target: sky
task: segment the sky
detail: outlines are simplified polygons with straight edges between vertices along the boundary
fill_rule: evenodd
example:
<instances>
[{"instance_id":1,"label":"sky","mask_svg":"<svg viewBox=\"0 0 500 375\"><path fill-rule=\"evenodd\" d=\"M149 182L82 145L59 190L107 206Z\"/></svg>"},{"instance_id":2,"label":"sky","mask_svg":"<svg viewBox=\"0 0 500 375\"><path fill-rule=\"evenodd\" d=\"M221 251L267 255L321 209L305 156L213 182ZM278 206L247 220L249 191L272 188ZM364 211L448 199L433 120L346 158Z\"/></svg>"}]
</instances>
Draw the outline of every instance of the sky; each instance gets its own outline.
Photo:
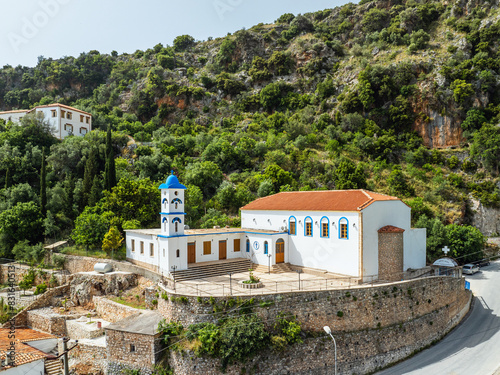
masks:
<instances>
[{"instance_id":1,"label":"sky","mask_svg":"<svg viewBox=\"0 0 500 375\"><path fill-rule=\"evenodd\" d=\"M150 48L159 43L171 45L177 35L189 34L197 40L205 40L209 37L220 37L244 28L249 28L261 22L271 23L284 13L300 14L331 8L345 4L347 0L186 0L178 1L160 0L2 0L2 20L0 24L0 66L13 65L36 66L39 55L48 58L59 58L65 56L77 56L81 53L96 50L102 53L109 53L114 50L120 53L129 53Z\"/></svg>"}]
</instances>

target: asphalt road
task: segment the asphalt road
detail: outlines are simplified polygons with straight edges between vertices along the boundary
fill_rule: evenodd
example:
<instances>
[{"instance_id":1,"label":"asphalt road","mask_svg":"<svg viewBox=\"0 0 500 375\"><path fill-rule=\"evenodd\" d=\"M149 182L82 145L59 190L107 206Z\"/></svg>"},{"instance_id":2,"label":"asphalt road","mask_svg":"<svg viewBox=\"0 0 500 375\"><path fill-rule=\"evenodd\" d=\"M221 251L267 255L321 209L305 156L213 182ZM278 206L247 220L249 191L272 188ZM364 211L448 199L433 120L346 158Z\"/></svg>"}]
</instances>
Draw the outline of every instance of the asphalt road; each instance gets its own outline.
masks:
<instances>
[{"instance_id":1,"label":"asphalt road","mask_svg":"<svg viewBox=\"0 0 500 375\"><path fill-rule=\"evenodd\" d=\"M421 375L485 375L500 374L500 262L496 261L485 267L481 268L481 272L465 277L470 282L474 297L473 307L469 315L455 329L436 345L423 351L411 358L383 371L377 373L377 375L400 375L404 374Z\"/></svg>"}]
</instances>

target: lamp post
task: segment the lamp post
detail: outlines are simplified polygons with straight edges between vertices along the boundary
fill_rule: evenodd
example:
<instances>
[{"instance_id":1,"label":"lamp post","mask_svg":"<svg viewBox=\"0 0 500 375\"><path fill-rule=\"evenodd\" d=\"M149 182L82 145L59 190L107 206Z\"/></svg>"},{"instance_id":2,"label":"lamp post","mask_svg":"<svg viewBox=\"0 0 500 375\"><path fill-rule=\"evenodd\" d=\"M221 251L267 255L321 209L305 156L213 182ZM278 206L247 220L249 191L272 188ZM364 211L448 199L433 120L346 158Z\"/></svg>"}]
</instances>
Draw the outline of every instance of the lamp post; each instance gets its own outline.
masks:
<instances>
[{"instance_id":1,"label":"lamp post","mask_svg":"<svg viewBox=\"0 0 500 375\"><path fill-rule=\"evenodd\" d=\"M298 274L299 290L301 290L300 274L302 273L302 270L298 269L296 271Z\"/></svg>"},{"instance_id":2,"label":"lamp post","mask_svg":"<svg viewBox=\"0 0 500 375\"><path fill-rule=\"evenodd\" d=\"M272 254L268 253L267 255L268 259L268 273L270 276L270 267L271 269L270 264Z\"/></svg>"},{"instance_id":3,"label":"lamp post","mask_svg":"<svg viewBox=\"0 0 500 375\"><path fill-rule=\"evenodd\" d=\"M175 275L175 271L177 267L176 265L172 266L171 267L172 271L173 269L173 273L174 289L174 293L176 290L176 284Z\"/></svg>"},{"instance_id":4,"label":"lamp post","mask_svg":"<svg viewBox=\"0 0 500 375\"><path fill-rule=\"evenodd\" d=\"M324 326L323 328L326 333L331 337L334 343L335 351L335 373L333 374L337 375L337 351L336 342L334 337L331 332L331 330L329 326Z\"/></svg>"},{"instance_id":5,"label":"lamp post","mask_svg":"<svg viewBox=\"0 0 500 375\"><path fill-rule=\"evenodd\" d=\"M230 280L230 294L232 297L232 276L233 272L228 272L228 273Z\"/></svg>"}]
</instances>

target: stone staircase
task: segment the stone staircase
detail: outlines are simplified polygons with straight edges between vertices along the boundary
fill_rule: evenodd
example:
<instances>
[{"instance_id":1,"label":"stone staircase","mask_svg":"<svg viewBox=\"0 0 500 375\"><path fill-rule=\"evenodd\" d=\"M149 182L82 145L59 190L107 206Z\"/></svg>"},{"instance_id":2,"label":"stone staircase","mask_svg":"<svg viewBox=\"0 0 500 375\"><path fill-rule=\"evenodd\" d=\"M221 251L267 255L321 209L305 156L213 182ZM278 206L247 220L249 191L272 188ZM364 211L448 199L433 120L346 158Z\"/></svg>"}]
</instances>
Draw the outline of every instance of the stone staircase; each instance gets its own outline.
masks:
<instances>
[{"instance_id":1,"label":"stone staircase","mask_svg":"<svg viewBox=\"0 0 500 375\"><path fill-rule=\"evenodd\" d=\"M175 282L199 279L203 279L216 276L228 275L228 272L235 273L249 272L248 271L251 267L251 261L248 259L234 259L194 264L189 264L189 269L175 272Z\"/></svg>"},{"instance_id":2,"label":"stone staircase","mask_svg":"<svg viewBox=\"0 0 500 375\"><path fill-rule=\"evenodd\" d=\"M62 373L61 362L59 359L55 359L49 360L51 359L46 359L45 362L45 371L47 375L61 375Z\"/></svg>"},{"instance_id":3,"label":"stone staircase","mask_svg":"<svg viewBox=\"0 0 500 375\"><path fill-rule=\"evenodd\" d=\"M289 263L278 263L280 264L272 265L271 268L271 273L277 274L290 272L294 272L290 267ZM263 265L253 264L252 269L257 272L264 273L268 273L268 266Z\"/></svg>"}]
</instances>

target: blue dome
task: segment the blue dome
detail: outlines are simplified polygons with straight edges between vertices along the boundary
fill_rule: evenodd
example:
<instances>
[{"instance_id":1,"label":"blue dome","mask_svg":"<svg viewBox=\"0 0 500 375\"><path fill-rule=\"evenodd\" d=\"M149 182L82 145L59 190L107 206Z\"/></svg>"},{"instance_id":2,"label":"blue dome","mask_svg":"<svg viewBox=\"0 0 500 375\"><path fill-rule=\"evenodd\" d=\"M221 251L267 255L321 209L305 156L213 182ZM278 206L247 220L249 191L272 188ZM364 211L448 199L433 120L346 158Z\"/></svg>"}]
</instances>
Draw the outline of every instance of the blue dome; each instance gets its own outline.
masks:
<instances>
[{"instance_id":1,"label":"blue dome","mask_svg":"<svg viewBox=\"0 0 500 375\"><path fill-rule=\"evenodd\" d=\"M172 173L168 178L167 177L166 183L161 184L159 187L159 189L187 189L186 186L182 185L179 181L177 177L173 174L173 170Z\"/></svg>"}]
</instances>

